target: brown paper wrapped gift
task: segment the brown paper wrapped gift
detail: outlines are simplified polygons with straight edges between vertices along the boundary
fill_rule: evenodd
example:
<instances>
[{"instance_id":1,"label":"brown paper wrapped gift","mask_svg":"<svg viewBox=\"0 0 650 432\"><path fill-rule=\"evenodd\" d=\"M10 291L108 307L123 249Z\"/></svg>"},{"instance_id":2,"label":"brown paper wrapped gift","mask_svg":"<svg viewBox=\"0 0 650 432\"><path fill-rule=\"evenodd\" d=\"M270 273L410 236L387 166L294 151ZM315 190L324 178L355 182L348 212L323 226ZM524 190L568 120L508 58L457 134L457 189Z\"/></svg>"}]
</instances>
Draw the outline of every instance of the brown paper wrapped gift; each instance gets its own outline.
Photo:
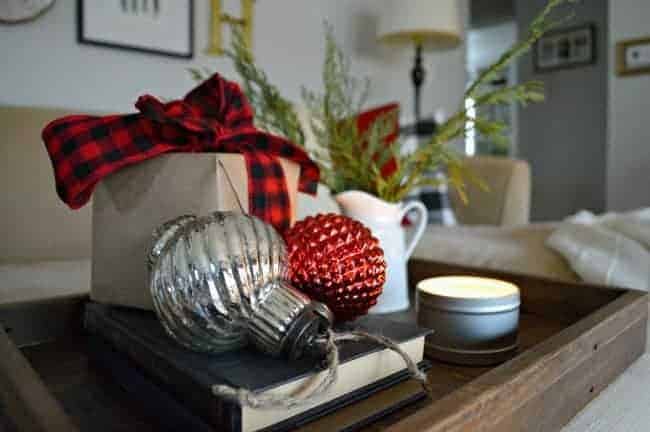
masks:
<instances>
[{"instance_id":1,"label":"brown paper wrapped gift","mask_svg":"<svg viewBox=\"0 0 650 432\"><path fill-rule=\"evenodd\" d=\"M146 259L153 231L162 223L184 214L202 215L215 210L237 210L238 205L225 176L217 161L221 161L231 179L245 211L248 205L248 180L244 157L239 154L211 153L172 153L151 159L115 172L100 182L93 195L93 250L91 299L100 302L152 310L153 306L149 290ZM298 165L285 159L279 159L284 170L291 206L291 222L295 221L295 211L300 170Z\"/></svg>"},{"instance_id":2,"label":"brown paper wrapped gift","mask_svg":"<svg viewBox=\"0 0 650 432\"><path fill-rule=\"evenodd\" d=\"M43 129L42 136L53 166L57 195L74 210L85 205L93 194L93 250L91 296L93 300L105 303L149 309L153 307L149 292L146 259L153 231L163 223L186 214L204 215L214 210L238 210L237 196L243 208L282 231L288 228L295 217L297 190L315 195L320 171L304 149L281 137L256 128L253 121L253 110L238 85L215 74L190 91L182 100L163 102L151 95L140 95L135 105L137 113L103 116L73 115L54 120ZM228 178L232 180L236 194L232 190Z\"/></svg>"}]
</instances>

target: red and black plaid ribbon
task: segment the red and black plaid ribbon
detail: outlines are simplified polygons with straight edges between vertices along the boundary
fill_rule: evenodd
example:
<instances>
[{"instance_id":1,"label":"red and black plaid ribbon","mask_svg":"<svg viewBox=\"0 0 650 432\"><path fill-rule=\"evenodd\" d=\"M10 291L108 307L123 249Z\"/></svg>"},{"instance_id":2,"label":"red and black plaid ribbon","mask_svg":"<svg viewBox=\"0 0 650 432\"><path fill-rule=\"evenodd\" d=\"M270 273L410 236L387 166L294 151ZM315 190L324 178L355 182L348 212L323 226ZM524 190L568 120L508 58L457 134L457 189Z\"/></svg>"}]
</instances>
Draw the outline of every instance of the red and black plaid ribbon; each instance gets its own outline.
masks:
<instances>
[{"instance_id":1,"label":"red and black plaid ribbon","mask_svg":"<svg viewBox=\"0 0 650 432\"><path fill-rule=\"evenodd\" d=\"M268 222L281 231L289 227L291 210L284 172L278 158L285 158L300 164L299 190L314 195L319 177L319 169L303 150L285 139L257 130L253 124L253 111L238 85L216 74L193 90L182 100L164 103L149 95L140 96L136 104L137 114L98 117L81 115L69 116L53 121L44 128L42 136L53 164L57 193L73 210L87 203L97 182L120 168L169 152L212 152L241 153L245 158L248 172L249 210L252 214Z\"/></svg>"}]
</instances>

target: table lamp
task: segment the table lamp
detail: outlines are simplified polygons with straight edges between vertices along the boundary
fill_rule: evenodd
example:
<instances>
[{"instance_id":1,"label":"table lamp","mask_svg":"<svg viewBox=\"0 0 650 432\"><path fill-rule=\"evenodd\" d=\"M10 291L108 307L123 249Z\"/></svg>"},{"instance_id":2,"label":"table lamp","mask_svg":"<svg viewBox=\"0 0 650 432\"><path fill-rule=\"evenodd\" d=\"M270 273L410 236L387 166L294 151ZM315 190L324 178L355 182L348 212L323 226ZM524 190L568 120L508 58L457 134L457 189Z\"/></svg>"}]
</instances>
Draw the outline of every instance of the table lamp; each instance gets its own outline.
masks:
<instances>
[{"instance_id":1,"label":"table lamp","mask_svg":"<svg viewBox=\"0 0 650 432\"><path fill-rule=\"evenodd\" d=\"M447 50L460 45L463 26L461 24L459 13L458 0L385 0L380 11L378 27L378 40L387 45L401 46L408 45L415 47L414 65L411 71L411 77L415 92L415 100L414 109L416 130L420 132L420 91L425 78L425 70L422 64L422 51Z\"/></svg>"}]
</instances>

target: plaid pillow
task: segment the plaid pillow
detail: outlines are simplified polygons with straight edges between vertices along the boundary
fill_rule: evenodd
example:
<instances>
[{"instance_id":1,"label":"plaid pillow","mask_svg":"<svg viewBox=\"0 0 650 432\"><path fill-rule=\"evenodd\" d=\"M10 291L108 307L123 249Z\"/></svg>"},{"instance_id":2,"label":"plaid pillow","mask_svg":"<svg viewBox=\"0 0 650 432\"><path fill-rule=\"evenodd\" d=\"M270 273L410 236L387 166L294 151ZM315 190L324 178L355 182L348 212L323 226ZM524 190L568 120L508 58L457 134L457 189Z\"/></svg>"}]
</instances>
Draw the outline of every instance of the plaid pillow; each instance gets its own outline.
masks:
<instances>
[{"instance_id":1,"label":"plaid pillow","mask_svg":"<svg viewBox=\"0 0 650 432\"><path fill-rule=\"evenodd\" d=\"M436 187L422 187L411 193L407 199L414 200L420 200L428 210L428 223L433 224L449 226L453 226L457 225L457 221L449 200L446 173L442 171L439 171L428 174L432 177L439 180L440 184ZM414 151L418 145L418 138L415 131L404 128L402 132L404 143L403 149L406 151Z\"/></svg>"},{"instance_id":2,"label":"plaid pillow","mask_svg":"<svg viewBox=\"0 0 650 432\"><path fill-rule=\"evenodd\" d=\"M433 175L437 179L442 183L436 187L423 187L414 194L414 198L421 200L428 210L428 223L449 226L457 225L457 221L453 210L451 206L448 194L448 188L446 182L446 175L442 172L438 172Z\"/></svg>"}]
</instances>

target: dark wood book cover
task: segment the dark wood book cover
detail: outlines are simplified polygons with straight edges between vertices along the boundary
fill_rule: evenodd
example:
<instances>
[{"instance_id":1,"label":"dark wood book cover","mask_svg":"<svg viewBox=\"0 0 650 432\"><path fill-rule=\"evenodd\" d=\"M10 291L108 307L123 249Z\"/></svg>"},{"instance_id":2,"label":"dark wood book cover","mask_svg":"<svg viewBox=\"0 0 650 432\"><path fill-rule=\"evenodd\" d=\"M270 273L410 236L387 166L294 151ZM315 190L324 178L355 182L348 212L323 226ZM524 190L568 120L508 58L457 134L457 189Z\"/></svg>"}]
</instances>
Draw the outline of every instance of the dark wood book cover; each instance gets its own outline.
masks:
<instances>
[{"instance_id":1,"label":"dark wood book cover","mask_svg":"<svg viewBox=\"0 0 650 432\"><path fill-rule=\"evenodd\" d=\"M167 336L154 314L149 312L90 303L86 307L85 322L94 344L105 358L111 351L101 348L102 341L107 342L118 353L124 354L144 378L162 389L174 400L182 400L190 415L197 415L205 422L224 430L241 431L241 411L238 405L216 398L211 391L211 387L218 382L254 390L268 390L314 373L314 359L304 359L293 362L261 355L253 349L244 349L217 355L209 355L192 352L183 348ZM423 336L428 332L408 323L394 322L383 317L367 316L355 322L355 327L390 337L400 342ZM403 372L366 387L342 400L333 401L333 407L352 402L405 379L407 375ZM376 345L365 343L344 344L341 350L341 362L345 363L379 350ZM332 411L324 404L292 420L304 423L311 417L324 415ZM129 368L122 368L123 373Z\"/></svg>"}]
</instances>

